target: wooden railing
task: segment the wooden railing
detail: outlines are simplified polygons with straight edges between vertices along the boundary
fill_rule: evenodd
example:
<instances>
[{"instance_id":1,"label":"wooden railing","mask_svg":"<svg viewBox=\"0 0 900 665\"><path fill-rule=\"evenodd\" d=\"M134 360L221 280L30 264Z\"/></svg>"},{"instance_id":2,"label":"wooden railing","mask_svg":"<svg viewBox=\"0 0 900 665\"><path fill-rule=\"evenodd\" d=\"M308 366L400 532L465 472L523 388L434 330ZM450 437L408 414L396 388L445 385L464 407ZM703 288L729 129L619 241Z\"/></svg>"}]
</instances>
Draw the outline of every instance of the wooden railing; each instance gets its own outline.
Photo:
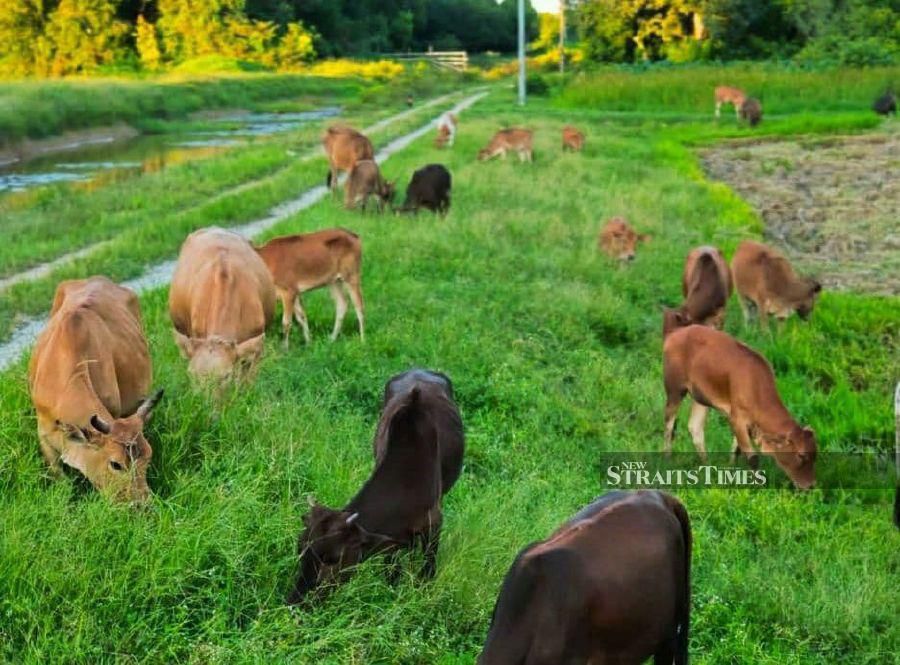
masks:
<instances>
[{"instance_id":1,"label":"wooden railing","mask_svg":"<svg viewBox=\"0 0 900 665\"><path fill-rule=\"evenodd\" d=\"M429 62L437 67L447 69L458 71L464 71L468 66L468 56L466 51L430 51L424 52L384 53L379 56L397 60L418 61L424 61Z\"/></svg>"}]
</instances>

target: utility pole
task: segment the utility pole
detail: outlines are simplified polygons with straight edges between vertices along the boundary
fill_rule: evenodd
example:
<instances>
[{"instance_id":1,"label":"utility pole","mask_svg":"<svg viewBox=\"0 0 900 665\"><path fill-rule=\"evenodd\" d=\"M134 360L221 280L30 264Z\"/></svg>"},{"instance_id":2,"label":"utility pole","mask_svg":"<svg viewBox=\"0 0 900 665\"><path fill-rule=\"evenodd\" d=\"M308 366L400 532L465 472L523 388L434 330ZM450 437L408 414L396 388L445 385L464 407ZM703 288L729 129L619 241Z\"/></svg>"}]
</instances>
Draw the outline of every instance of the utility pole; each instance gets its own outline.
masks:
<instances>
[{"instance_id":1,"label":"utility pole","mask_svg":"<svg viewBox=\"0 0 900 665\"><path fill-rule=\"evenodd\" d=\"M525 55L525 0L518 0L518 50L519 66L518 89L518 104L524 107L526 100L525 68L526 70Z\"/></svg>"},{"instance_id":2,"label":"utility pole","mask_svg":"<svg viewBox=\"0 0 900 665\"><path fill-rule=\"evenodd\" d=\"M561 75L563 75L565 70L565 53L566 21L565 16L566 0L559 0L559 41L560 59L559 66Z\"/></svg>"}]
</instances>

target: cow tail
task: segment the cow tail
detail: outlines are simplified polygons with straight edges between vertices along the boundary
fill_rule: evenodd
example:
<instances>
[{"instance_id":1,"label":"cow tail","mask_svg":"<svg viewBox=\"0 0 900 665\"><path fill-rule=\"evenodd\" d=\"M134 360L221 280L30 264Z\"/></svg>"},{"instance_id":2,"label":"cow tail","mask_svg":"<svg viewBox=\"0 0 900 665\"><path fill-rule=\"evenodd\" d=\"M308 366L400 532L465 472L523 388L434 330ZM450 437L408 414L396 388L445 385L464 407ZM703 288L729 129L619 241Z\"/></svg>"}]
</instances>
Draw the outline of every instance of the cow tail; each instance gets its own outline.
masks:
<instances>
[{"instance_id":1,"label":"cow tail","mask_svg":"<svg viewBox=\"0 0 900 665\"><path fill-rule=\"evenodd\" d=\"M689 515L682 503L673 497L670 503L672 509L680 524L682 533L685 551L684 589L681 595L681 602L676 610L678 627L675 639L675 652L674 665L688 665L688 652L690 617L691 601L691 582L692 534Z\"/></svg>"}]
</instances>

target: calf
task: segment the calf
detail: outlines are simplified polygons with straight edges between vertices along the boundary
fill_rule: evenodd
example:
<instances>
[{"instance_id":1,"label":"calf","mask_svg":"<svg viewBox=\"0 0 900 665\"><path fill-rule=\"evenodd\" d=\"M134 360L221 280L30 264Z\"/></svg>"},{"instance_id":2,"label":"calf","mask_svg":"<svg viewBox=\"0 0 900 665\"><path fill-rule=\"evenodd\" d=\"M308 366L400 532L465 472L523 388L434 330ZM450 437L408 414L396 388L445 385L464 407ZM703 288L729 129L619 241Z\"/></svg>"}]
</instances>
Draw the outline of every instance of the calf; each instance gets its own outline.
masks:
<instances>
[{"instance_id":1,"label":"calf","mask_svg":"<svg viewBox=\"0 0 900 665\"><path fill-rule=\"evenodd\" d=\"M143 429L162 394L161 390L150 398L151 365L137 298L133 292L101 276L86 279L61 282L57 288L49 322L37 341L28 369L30 395L37 413L37 426L42 454L53 472L59 475L62 463L78 470L98 489L108 491L113 499L143 502L150 497L146 473L153 451L143 434Z\"/></svg>"},{"instance_id":2,"label":"calf","mask_svg":"<svg viewBox=\"0 0 900 665\"><path fill-rule=\"evenodd\" d=\"M383 211L385 205L392 204L395 193L395 183L385 181L381 174L377 164L372 160L363 160L356 163L351 172L345 185L345 206L348 210L360 205L365 212L370 197L375 196L377 200L377 208L379 212Z\"/></svg>"},{"instance_id":3,"label":"calf","mask_svg":"<svg viewBox=\"0 0 900 665\"><path fill-rule=\"evenodd\" d=\"M439 148L450 147L453 145L458 124L457 117L452 113L448 112L440 116L437 125L437 130L438 134L435 140L435 146Z\"/></svg>"},{"instance_id":4,"label":"calf","mask_svg":"<svg viewBox=\"0 0 900 665\"><path fill-rule=\"evenodd\" d=\"M256 249L272 276L276 291L283 305L282 322L284 344L287 348L293 316L301 327L306 344L311 341L307 318L301 299L303 293L327 285L336 306L335 322L331 338L334 342L340 333L347 310L347 301L342 287L346 287L355 310L359 326L360 339L364 341L364 307L360 281L362 251L359 236L345 229L330 229L307 234L300 234L276 238Z\"/></svg>"},{"instance_id":5,"label":"calf","mask_svg":"<svg viewBox=\"0 0 900 665\"><path fill-rule=\"evenodd\" d=\"M585 139L584 134L576 128L570 125L566 125L562 131L562 147L563 151L581 151L583 147Z\"/></svg>"},{"instance_id":6,"label":"calf","mask_svg":"<svg viewBox=\"0 0 900 665\"><path fill-rule=\"evenodd\" d=\"M374 149L370 140L357 130L343 126L331 126L326 131L322 139L323 148L329 161L329 172L326 180L329 187L334 191L338 183L337 178L340 171L350 173L359 160L374 160Z\"/></svg>"},{"instance_id":7,"label":"calf","mask_svg":"<svg viewBox=\"0 0 900 665\"><path fill-rule=\"evenodd\" d=\"M734 281L745 322L749 321L748 305L752 302L758 313L761 324L766 325L770 314L782 321L794 311L803 319L807 319L814 307L822 288L820 283L814 279L798 277L786 258L774 249L763 244L751 241L743 241L738 247L732 259L731 267Z\"/></svg>"},{"instance_id":8,"label":"calf","mask_svg":"<svg viewBox=\"0 0 900 665\"><path fill-rule=\"evenodd\" d=\"M624 261L631 261L635 259L637 242L647 242L651 237L646 234L639 234L621 217L615 217L607 221L601 231L598 238L598 247L610 257Z\"/></svg>"},{"instance_id":9,"label":"calf","mask_svg":"<svg viewBox=\"0 0 900 665\"><path fill-rule=\"evenodd\" d=\"M494 610L485 646L478 660L478 665L562 664L577 665L600 664L639 665L652 656L658 665L685 665L688 661L692 535L688 512L676 498L662 492L645 490L633 492L613 491L597 499L543 541L530 545L520 552L504 579Z\"/></svg>"},{"instance_id":10,"label":"calf","mask_svg":"<svg viewBox=\"0 0 900 665\"><path fill-rule=\"evenodd\" d=\"M892 91L887 91L875 100L872 107L875 112L881 115L896 115L897 108L896 98Z\"/></svg>"},{"instance_id":11,"label":"calf","mask_svg":"<svg viewBox=\"0 0 900 665\"><path fill-rule=\"evenodd\" d=\"M195 379L223 382L235 376L236 372L250 372L263 352L266 325L273 318L275 306L275 287L265 264L248 241L235 233L214 227L195 231L183 243L170 288L169 309L174 328L174 338L181 352L189 361L189 371Z\"/></svg>"},{"instance_id":12,"label":"calf","mask_svg":"<svg viewBox=\"0 0 900 665\"><path fill-rule=\"evenodd\" d=\"M417 212L422 207L445 216L450 207L451 173L441 164L430 164L414 172L406 191L406 198L400 212Z\"/></svg>"},{"instance_id":13,"label":"calf","mask_svg":"<svg viewBox=\"0 0 900 665\"><path fill-rule=\"evenodd\" d=\"M740 117L746 121L751 127L755 127L761 121L763 113L760 101L756 98L748 97L743 103L740 108Z\"/></svg>"},{"instance_id":14,"label":"calf","mask_svg":"<svg viewBox=\"0 0 900 665\"><path fill-rule=\"evenodd\" d=\"M704 326L692 325L672 332L664 340L664 382L666 395L664 452L670 455L678 408L687 393L694 399L688 426L695 446L702 460L706 460L705 423L709 408L714 408L726 415L734 435L733 459L743 452L754 469L757 462L754 441L763 454L771 455L798 488L809 489L815 482L816 439L812 429L800 426L785 408L778 394L772 369L763 357L723 332Z\"/></svg>"},{"instance_id":15,"label":"calf","mask_svg":"<svg viewBox=\"0 0 900 665\"><path fill-rule=\"evenodd\" d=\"M521 161L531 162L533 158L532 144L533 140L533 131L520 128L511 128L498 131L486 147L479 151L478 156L479 161L484 161L499 156L505 160L508 151L516 151Z\"/></svg>"},{"instance_id":16,"label":"calf","mask_svg":"<svg viewBox=\"0 0 900 665\"><path fill-rule=\"evenodd\" d=\"M718 248L710 246L702 246L691 250L687 256L683 273L682 290L685 301L678 309L667 309L664 314L664 337L676 328L686 326L693 323L711 326L719 329L723 328L726 306L733 289L730 269L722 253Z\"/></svg>"},{"instance_id":17,"label":"calf","mask_svg":"<svg viewBox=\"0 0 900 665\"><path fill-rule=\"evenodd\" d=\"M347 569L375 554L422 547L425 557L422 573L427 579L434 576L442 521L441 498L453 485L461 472L464 447L462 424L450 380L443 374L422 370L413 370L390 378L385 389L383 410L374 441L375 470L353 499L341 511L311 502L311 509L303 519L304 529L298 540L299 572L294 588L288 598L288 604L298 604L308 592L323 583L335 583L347 578L351 571Z\"/></svg>"},{"instance_id":18,"label":"calf","mask_svg":"<svg viewBox=\"0 0 900 665\"><path fill-rule=\"evenodd\" d=\"M726 104L731 104L734 109L736 119L740 119L740 111L747 97L746 93L742 90L734 87L724 86L717 86L714 91L715 101L715 116L718 120L720 116L721 105Z\"/></svg>"}]
</instances>

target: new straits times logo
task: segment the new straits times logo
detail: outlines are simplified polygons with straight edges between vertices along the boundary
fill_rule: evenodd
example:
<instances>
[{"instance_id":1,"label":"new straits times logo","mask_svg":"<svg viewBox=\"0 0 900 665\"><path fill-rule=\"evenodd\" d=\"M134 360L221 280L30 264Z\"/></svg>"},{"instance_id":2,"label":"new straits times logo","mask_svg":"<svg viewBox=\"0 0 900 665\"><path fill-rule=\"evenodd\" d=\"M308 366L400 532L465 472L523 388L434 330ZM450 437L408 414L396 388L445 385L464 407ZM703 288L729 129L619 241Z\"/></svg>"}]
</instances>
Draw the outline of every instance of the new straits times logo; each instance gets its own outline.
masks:
<instances>
[{"instance_id":1,"label":"new straits times logo","mask_svg":"<svg viewBox=\"0 0 900 665\"><path fill-rule=\"evenodd\" d=\"M653 468L645 461L624 461L607 466L606 479L609 487L634 488L686 487L729 487L740 488L765 487L767 483L766 470L701 464L693 468L669 468L665 469Z\"/></svg>"}]
</instances>

